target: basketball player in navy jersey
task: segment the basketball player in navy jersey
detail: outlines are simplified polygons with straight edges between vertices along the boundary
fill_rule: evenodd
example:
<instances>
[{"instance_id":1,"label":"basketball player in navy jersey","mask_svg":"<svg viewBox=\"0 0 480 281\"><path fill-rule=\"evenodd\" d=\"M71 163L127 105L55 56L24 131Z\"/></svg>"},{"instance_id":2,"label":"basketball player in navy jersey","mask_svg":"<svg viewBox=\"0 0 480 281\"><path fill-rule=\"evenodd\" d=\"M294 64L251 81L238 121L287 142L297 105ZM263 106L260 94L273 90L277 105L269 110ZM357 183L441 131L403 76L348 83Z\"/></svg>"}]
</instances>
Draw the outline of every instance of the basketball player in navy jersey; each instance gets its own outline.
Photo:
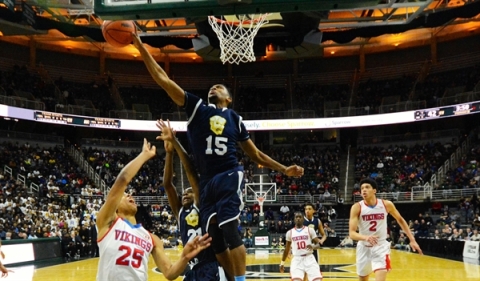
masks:
<instances>
[{"instance_id":1,"label":"basketball player in navy jersey","mask_svg":"<svg viewBox=\"0 0 480 281\"><path fill-rule=\"evenodd\" d=\"M142 152L121 170L108 194L106 200L97 215L98 242L100 254L98 265L97 281L118 280L147 281L149 256L152 255L156 266L160 269L167 279L172 280L178 277L185 269L192 258L210 245L210 238L206 235L197 237L186 244L179 260L173 264L164 252L163 241L140 225L136 223L135 215L137 211L137 206L133 197L125 192L127 186L146 161L156 155L156 148L144 139Z\"/></svg>"},{"instance_id":2,"label":"basketball player in navy jersey","mask_svg":"<svg viewBox=\"0 0 480 281\"><path fill-rule=\"evenodd\" d=\"M203 231L199 216L200 212L198 207L199 197L199 188L198 177L189 157L184 149L175 137L175 133L171 129L169 121L157 120L157 127L161 130L161 134L157 139L163 140L166 153L165 161L164 176L163 182L170 206L178 222L180 232L182 241L190 241L197 236L202 236ZM192 270L187 273L184 280L193 281L200 281L204 280L215 281L222 281L227 280L225 276L223 268L219 266L215 254L211 248L207 248L194 258L189 263ZM173 182L173 158L174 150L176 150L186 172L187 177L192 187L185 189L182 196L181 203ZM219 258L223 265L233 270L233 262L229 261L228 247L225 244L225 248Z\"/></svg>"},{"instance_id":3,"label":"basketball player in navy jersey","mask_svg":"<svg viewBox=\"0 0 480 281\"><path fill-rule=\"evenodd\" d=\"M241 198L244 186L243 174L243 167L238 165L238 161L236 157L237 145L255 162L263 166L290 176L303 176L303 168L296 165L287 167L275 161L258 149L250 138L240 116L234 111L228 108L232 101L229 91L224 85L217 84L211 87L208 93L208 105L199 97L185 91L168 77L167 73L159 66L140 40L138 35L132 34L134 45L139 51L152 77L167 93L174 103L185 109L188 119L187 136L193 153L196 166L200 175L200 211L202 223L212 239L212 248L218 255L226 244L230 250L230 259L235 261L233 272L236 281L244 281L246 269L246 251L238 229L238 218L243 205Z\"/></svg>"},{"instance_id":4,"label":"basketball player in navy jersey","mask_svg":"<svg viewBox=\"0 0 480 281\"><path fill-rule=\"evenodd\" d=\"M315 208L314 207L312 203L306 203L304 207L305 214L303 224L308 227L313 229L315 232L320 234L321 235L321 239L319 239L319 241L320 245L324 245L323 244L327 238L327 236L324 231L323 225L320 219L314 217ZM318 258L318 253L316 250L312 252L318 264L319 259Z\"/></svg>"}]
</instances>

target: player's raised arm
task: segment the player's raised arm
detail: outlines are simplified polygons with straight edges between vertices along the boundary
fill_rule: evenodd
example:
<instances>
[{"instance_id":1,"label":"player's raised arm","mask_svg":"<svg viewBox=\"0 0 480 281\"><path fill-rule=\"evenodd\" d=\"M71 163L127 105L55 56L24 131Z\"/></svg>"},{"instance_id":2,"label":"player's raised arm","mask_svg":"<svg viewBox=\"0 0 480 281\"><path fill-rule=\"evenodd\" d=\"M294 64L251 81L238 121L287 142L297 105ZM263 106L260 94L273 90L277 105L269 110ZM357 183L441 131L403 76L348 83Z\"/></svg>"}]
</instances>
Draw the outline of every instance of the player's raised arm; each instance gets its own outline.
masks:
<instances>
[{"instance_id":1,"label":"player's raised arm","mask_svg":"<svg viewBox=\"0 0 480 281\"><path fill-rule=\"evenodd\" d=\"M132 33L133 44L139 51L149 72L158 85L164 89L173 101L173 102L179 106L184 106L185 102L185 92L181 87L168 77L167 73L160 66L155 60L145 47L142 42L140 38L136 33Z\"/></svg>"},{"instance_id":2,"label":"player's raised arm","mask_svg":"<svg viewBox=\"0 0 480 281\"><path fill-rule=\"evenodd\" d=\"M167 142L171 142L178 154L182 164L186 172L189 182L192 187L194 194L194 202L196 206L199 206L200 197L199 190L199 179L196 170L185 149L175 137L175 131L171 127L169 120L166 122L162 120L157 120L157 126L162 132L161 136L156 138L163 140Z\"/></svg>"},{"instance_id":3,"label":"player's raised arm","mask_svg":"<svg viewBox=\"0 0 480 281\"><path fill-rule=\"evenodd\" d=\"M177 219L179 218L179 212L182 206L177 193L176 188L173 183L173 157L174 151L173 144L169 141L164 141L164 146L166 153L164 171L163 181L165 189L169 204L174 214ZM161 137L157 137L158 140Z\"/></svg>"},{"instance_id":4,"label":"player's raised arm","mask_svg":"<svg viewBox=\"0 0 480 281\"><path fill-rule=\"evenodd\" d=\"M99 237L101 237L102 230L109 227L110 223L116 218L116 211L121 200L124 195L127 186L132 179L140 169L145 162L146 162L156 154L156 147L151 145L145 138L144 141L142 151L137 157L130 162L121 170L108 194L105 202L98 213L96 218L96 222L99 232Z\"/></svg>"},{"instance_id":5,"label":"player's raised arm","mask_svg":"<svg viewBox=\"0 0 480 281\"><path fill-rule=\"evenodd\" d=\"M258 149L255 145L251 139L247 139L247 140L239 142L239 144L243 151L255 162L261 165L269 168L273 170L278 171L288 176L292 176L296 177L303 176L304 170L301 166L294 165L287 167L279 163Z\"/></svg>"},{"instance_id":6,"label":"player's raised arm","mask_svg":"<svg viewBox=\"0 0 480 281\"><path fill-rule=\"evenodd\" d=\"M185 245L180 258L174 263L172 263L165 253L163 245L163 241L157 236L152 234L153 241L155 246L152 252L152 256L156 265L168 280L174 280L183 273L188 264L189 261L196 256L205 249L210 246L211 240L206 233L203 237L196 236L192 241L190 241Z\"/></svg>"},{"instance_id":7,"label":"player's raised arm","mask_svg":"<svg viewBox=\"0 0 480 281\"><path fill-rule=\"evenodd\" d=\"M390 201L388 200L384 200L384 203L387 209L388 213L394 217L403 231L409 239L410 241L410 246L412 247L413 251L417 251L419 254L423 254L421 249L417 242L416 242L415 238L411 232L409 227L407 223L396 208L394 204Z\"/></svg>"}]
</instances>

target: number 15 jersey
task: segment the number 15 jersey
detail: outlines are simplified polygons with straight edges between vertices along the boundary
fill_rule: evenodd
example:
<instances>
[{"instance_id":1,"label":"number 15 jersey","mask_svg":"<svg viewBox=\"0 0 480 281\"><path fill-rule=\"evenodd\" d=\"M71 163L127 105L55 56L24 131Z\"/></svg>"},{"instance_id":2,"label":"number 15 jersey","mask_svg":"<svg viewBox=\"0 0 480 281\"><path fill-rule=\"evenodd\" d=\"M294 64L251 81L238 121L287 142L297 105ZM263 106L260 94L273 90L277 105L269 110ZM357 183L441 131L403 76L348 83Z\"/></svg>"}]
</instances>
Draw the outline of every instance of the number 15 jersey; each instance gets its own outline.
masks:
<instances>
[{"instance_id":1,"label":"number 15 jersey","mask_svg":"<svg viewBox=\"0 0 480 281\"><path fill-rule=\"evenodd\" d=\"M201 181L206 181L218 174L232 169L238 166L238 161L236 153L237 142L244 141L249 139L249 135L242 121L242 117L231 109L225 108L217 108L212 104L208 105L200 98L190 93L185 92L185 108L188 118L188 127L187 134L194 156L196 167L200 173Z\"/></svg>"},{"instance_id":2,"label":"number 15 jersey","mask_svg":"<svg viewBox=\"0 0 480 281\"><path fill-rule=\"evenodd\" d=\"M148 267L149 257L154 247L154 243L151 234L139 224L133 225L118 216L105 235L98 240L99 252L100 257L98 264L97 281L144 281L148 280Z\"/></svg>"}]
</instances>

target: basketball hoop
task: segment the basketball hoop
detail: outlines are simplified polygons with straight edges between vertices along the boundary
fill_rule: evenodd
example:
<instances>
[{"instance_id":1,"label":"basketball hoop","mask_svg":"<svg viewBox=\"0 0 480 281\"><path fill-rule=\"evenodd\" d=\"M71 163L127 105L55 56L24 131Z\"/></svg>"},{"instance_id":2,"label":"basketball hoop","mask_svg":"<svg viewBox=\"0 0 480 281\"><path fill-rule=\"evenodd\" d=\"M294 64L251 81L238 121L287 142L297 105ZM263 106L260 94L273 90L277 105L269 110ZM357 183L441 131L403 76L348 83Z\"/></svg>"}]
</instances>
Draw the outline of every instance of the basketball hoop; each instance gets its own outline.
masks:
<instances>
[{"instance_id":1,"label":"basketball hoop","mask_svg":"<svg viewBox=\"0 0 480 281\"><path fill-rule=\"evenodd\" d=\"M259 204L259 206L263 206L263 204L265 200L265 198L261 196L256 198L258 199L257 200Z\"/></svg>"},{"instance_id":2,"label":"basketball hoop","mask_svg":"<svg viewBox=\"0 0 480 281\"><path fill-rule=\"evenodd\" d=\"M220 44L221 53L220 58L223 63L237 64L256 61L253 48L254 39L260 27L268 23L267 14L261 14L254 18L250 18L246 15L237 15L239 21L228 21L211 16L208 17L209 23L216 34L217 34Z\"/></svg>"}]
</instances>

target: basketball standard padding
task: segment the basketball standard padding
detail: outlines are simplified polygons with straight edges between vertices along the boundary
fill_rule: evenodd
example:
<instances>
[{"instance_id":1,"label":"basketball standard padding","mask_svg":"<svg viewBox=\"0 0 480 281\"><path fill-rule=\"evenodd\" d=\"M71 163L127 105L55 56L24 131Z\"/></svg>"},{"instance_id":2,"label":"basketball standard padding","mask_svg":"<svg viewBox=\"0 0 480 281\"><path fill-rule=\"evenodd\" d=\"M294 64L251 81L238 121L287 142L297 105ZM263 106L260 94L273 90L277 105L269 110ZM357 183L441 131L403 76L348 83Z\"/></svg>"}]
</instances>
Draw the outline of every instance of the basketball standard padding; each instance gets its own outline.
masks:
<instances>
[{"instance_id":1,"label":"basketball standard padding","mask_svg":"<svg viewBox=\"0 0 480 281\"><path fill-rule=\"evenodd\" d=\"M136 33L136 27L133 21L105 21L102 26L102 32L103 36L107 43L115 47L123 47L127 46L132 43L132 33Z\"/></svg>"}]
</instances>

